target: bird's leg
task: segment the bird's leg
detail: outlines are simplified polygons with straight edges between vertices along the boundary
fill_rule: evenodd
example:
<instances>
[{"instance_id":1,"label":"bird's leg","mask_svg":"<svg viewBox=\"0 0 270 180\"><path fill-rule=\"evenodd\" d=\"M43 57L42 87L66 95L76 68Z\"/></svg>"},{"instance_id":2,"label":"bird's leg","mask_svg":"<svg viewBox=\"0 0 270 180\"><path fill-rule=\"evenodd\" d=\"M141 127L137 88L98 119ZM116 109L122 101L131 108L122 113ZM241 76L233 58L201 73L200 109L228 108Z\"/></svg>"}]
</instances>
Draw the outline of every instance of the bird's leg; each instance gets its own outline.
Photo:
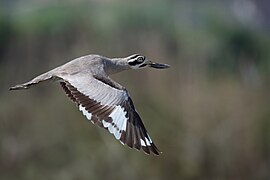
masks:
<instances>
[{"instance_id":1,"label":"bird's leg","mask_svg":"<svg viewBox=\"0 0 270 180\"><path fill-rule=\"evenodd\" d=\"M46 73L42 74L33 79L28 82L21 84L11 87L10 88L9 90L18 90L27 89L31 86L35 85L39 83L47 80L54 79L52 75L50 74L52 73Z\"/></svg>"}]
</instances>

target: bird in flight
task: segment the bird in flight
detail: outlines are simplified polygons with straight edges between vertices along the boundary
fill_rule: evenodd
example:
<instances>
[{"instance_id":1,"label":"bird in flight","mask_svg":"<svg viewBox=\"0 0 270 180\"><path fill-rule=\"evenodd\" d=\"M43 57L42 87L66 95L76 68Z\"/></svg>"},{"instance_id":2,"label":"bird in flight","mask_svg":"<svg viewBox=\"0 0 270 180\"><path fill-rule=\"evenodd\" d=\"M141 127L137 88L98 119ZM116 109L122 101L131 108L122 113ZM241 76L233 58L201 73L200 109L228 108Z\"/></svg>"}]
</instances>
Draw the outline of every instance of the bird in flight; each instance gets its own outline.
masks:
<instances>
[{"instance_id":1,"label":"bird in flight","mask_svg":"<svg viewBox=\"0 0 270 180\"><path fill-rule=\"evenodd\" d=\"M26 89L39 83L47 81L55 81L60 83L62 88L70 99L75 102L79 109L88 120L97 125L109 131L118 140L124 145L138 150L142 150L147 154L159 155L161 153L154 143L151 139L139 115L135 109L134 105L126 88L116 82L108 76L125 70L134 69L140 69L146 67L150 67L160 69L164 69L170 67L169 65L165 64L156 63L149 60L144 56L139 54L135 54L124 58L109 58L98 55L89 55L77 58L65 64L36 77L28 82L11 87L10 90L17 90Z\"/></svg>"}]
</instances>

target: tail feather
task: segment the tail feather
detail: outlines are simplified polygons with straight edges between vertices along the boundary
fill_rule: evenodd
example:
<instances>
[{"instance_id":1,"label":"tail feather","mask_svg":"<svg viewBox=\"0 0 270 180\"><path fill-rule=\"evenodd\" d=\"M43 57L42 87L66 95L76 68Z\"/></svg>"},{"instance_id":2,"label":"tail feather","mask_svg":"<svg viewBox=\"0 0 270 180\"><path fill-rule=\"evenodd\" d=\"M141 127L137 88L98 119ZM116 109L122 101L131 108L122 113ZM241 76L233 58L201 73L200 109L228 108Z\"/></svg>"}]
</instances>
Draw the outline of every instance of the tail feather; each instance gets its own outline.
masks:
<instances>
[{"instance_id":1,"label":"tail feather","mask_svg":"<svg viewBox=\"0 0 270 180\"><path fill-rule=\"evenodd\" d=\"M12 87L9 88L9 90L18 90L27 89L31 86L35 85L41 82L52 79L54 77L49 73L45 73L43 74L39 76L38 76L30 81L22 84L16 85Z\"/></svg>"}]
</instances>

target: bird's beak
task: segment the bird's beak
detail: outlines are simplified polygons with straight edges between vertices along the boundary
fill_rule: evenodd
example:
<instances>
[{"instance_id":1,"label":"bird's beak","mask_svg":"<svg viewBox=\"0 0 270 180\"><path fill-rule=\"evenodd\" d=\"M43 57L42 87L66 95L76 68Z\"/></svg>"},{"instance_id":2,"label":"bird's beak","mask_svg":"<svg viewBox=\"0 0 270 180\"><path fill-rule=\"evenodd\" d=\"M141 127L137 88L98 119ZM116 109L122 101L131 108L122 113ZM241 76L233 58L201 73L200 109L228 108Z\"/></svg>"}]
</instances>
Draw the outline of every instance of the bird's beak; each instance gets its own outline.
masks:
<instances>
[{"instance_id":1,"label":"bird's beak","mask_svg":"<svg viewBox=\"0 0 270 180\"><path fill-rule=\"evenodd\" d=\"M165 64L159 64L161 63L151 62L150 60L149 65L150 67L158 69L163 69L171 67L169 66L171 65Z\"/></svg>"}]
</instances>

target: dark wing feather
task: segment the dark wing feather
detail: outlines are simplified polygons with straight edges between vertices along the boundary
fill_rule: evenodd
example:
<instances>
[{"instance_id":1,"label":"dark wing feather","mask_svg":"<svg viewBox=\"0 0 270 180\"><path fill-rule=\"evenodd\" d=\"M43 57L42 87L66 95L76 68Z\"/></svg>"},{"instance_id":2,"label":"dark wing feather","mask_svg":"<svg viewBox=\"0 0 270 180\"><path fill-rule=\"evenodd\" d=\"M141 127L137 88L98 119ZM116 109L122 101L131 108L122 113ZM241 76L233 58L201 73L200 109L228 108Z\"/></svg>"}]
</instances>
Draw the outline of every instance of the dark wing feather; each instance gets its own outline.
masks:
<instances>
[{"instance_id":1,"label":"dark wing feather","mask_svg":"<svg viewBox=\"0 0 270 180\"><path fill-rule=\"evenodd\" d=\"M111 82L104 82L100 79L90 78L90 81L98 81L96 82L89 82L97 88L101 91L87 89L79 83L78 85L78 80L75 81L68 78L63 78L64 82L60 82L62 87L70 99L76 103L79 107L79 108L87 118L89 120L93 123L108 130L112 134L123 144L125 144L131 148L134 148L138 150L142 149L146 154L150 154L151 152L156 155L160 155L160 152L150 138L142 121L139 115L136 111L133 103L126 90L122 89L116 89L116 87L110 86ZM87 80L84 76L83 79L85 81Z\"/></svg>"},{"instance_id":2,"label":"dark wing feather","mask_svg":"<svg viewBox=\"0 0 270 180\"><path fill-rule=\"evenodd\" d=\"M160 155L160 152L153 142L152 141L148 134L146 129L139 115L136 111L133 103L130 97L129 96L128 100L123 102L122 105L127 113L128 119L126 132L128 133L122 135L120 139L123 143L129 145L127 146L135 148L139 150L142 148L143 149L145 153L150 154L150 151L156 155Z\"/></svg>"}]
</instances>

